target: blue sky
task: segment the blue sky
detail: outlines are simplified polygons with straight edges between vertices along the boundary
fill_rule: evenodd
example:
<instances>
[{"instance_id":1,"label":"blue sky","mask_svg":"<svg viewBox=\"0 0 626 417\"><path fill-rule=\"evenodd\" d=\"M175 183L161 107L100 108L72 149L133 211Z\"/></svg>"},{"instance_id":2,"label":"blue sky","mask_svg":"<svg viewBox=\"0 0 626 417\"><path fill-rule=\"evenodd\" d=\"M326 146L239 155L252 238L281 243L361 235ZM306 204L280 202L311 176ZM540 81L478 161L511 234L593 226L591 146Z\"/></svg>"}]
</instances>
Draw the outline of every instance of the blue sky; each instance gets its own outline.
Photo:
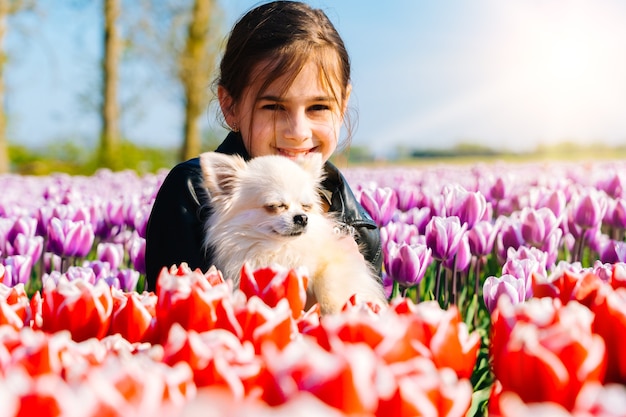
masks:
<instances>
[{"instance_id":1,"label":"blue sky","mask_svg":"<svg viewBox=\"0 0 626 417\"><path fill-rule=\"evenodd\" d=\"M358 126L353 139L354 145L365 145L383 156L399 146L441 148L461 142L479 143L496 148L527 151L540 143L554 143L564 140L626 144L626 2L619 0L448 0L426 1L402 0L385 2L366 0L312 0L308 3L325 10L343 37L353 61L353 108L358 112ZM61 7L54 0L41 0L39 16L23 16L10 22L7 46L11 55L7 73L11 139L17 143L37 144L61 138L97 137L99 122L90 105L98 81L99 39L98 1L77 10ZM144 91L130 96L138 101L123 118L124 133L133 141L171 146L180 143L181 115L175 91L160 84L148 69L136 68L127 71L136 81L132 91ZM227 28L257 1L223 0ZM214 116L208 111L202 126L216 125Z\"/></svg>"}]
</instances>

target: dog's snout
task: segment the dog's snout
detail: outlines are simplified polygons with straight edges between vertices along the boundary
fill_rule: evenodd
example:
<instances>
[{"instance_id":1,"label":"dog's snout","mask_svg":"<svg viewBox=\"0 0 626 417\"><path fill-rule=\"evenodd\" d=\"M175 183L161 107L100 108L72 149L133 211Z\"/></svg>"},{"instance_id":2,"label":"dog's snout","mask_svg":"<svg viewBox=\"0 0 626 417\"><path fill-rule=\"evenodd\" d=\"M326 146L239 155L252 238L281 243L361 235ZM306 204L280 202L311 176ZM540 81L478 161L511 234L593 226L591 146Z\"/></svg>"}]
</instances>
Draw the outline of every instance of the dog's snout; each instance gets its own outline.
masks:
<instances>
[{"instance_id":1,"label":"dog's snout","mask_svg":"<svg viewBox=\"0 0 626 417\"><path fill-rule=\"evenodd\" d=\"M296 214L298 215L294 215L293 220L295 225L302 226L302 227L306 226L308 222L308 218L306 214Z\"/></svg>"}]
</instances>

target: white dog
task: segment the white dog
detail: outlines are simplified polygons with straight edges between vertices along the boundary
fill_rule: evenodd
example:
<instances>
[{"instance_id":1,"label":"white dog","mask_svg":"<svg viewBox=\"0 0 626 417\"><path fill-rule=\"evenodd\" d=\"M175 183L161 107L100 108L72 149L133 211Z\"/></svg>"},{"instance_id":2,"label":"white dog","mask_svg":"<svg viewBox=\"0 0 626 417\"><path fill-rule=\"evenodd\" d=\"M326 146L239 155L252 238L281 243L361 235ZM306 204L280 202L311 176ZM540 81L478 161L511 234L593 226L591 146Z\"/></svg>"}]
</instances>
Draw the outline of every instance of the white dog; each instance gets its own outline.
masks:
<instances>
[{"instance_id":1,"label":"white dog","mask_svg":"<svg viewBox=\"0 0 626 417\"><path fill-rule=\"evenodd\" d=\"M241 157L208 152L200 156L205 185L211 196L213 211L206 224L205 249L213 249L215 266L238 287L242 267L245 261L254 269L278 264L288 268L305 267L308 275L307 308L318 301L322 314L340 311L352 295L356 294L357 299L383 306L387 304L383 289L370 265L360 253L352 237L336 233L336 223L322 208L319 189L323 174L323 163L320 155L310 156L297 162L281 156L266 156L254 158L247 162Z\"/></svg>"}]
</instances>

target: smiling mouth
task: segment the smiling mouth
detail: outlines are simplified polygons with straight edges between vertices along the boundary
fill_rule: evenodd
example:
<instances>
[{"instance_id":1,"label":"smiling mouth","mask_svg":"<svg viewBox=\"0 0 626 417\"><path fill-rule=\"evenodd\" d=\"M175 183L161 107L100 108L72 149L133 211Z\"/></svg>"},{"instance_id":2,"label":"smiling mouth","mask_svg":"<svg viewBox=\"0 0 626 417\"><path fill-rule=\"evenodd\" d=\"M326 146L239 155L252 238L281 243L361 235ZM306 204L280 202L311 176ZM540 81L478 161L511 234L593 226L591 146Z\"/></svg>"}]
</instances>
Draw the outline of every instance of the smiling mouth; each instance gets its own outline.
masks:
<instances>
[{"instance_id":1,"label":"smiling mouth","mask_svg":"<svg viewBox=\"0 0 626 417\"><path fill-rule=\"evenodd\" d=\"M317 147L313 148L304 150L290 150L282 148L276 148L279 154L286 157L291 158L295 158L304 157L313 152L318 148Z\"/></svg>"}]
</instances>

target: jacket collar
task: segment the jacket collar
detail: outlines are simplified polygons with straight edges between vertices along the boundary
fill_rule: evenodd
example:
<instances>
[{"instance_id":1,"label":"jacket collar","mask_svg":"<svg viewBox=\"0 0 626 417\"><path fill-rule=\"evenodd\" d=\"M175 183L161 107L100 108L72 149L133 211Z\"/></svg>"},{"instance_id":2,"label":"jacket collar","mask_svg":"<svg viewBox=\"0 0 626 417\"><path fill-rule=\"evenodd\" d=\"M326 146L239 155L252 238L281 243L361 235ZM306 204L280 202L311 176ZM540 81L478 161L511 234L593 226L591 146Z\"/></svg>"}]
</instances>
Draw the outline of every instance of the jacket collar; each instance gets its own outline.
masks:
<instances>
[{"instance_id":1,"label":"jacket collar","mask_svg":"<svg viewBox=\"0 0 626 417\"><path fill-rule=\"evenodd\" d=\"M249 154L244 144L242 136L239 132L230 132L225 139L217 148L215 152L231 155L239 155L246 160L251 159Z\"/></svg>"}]
</instances>

